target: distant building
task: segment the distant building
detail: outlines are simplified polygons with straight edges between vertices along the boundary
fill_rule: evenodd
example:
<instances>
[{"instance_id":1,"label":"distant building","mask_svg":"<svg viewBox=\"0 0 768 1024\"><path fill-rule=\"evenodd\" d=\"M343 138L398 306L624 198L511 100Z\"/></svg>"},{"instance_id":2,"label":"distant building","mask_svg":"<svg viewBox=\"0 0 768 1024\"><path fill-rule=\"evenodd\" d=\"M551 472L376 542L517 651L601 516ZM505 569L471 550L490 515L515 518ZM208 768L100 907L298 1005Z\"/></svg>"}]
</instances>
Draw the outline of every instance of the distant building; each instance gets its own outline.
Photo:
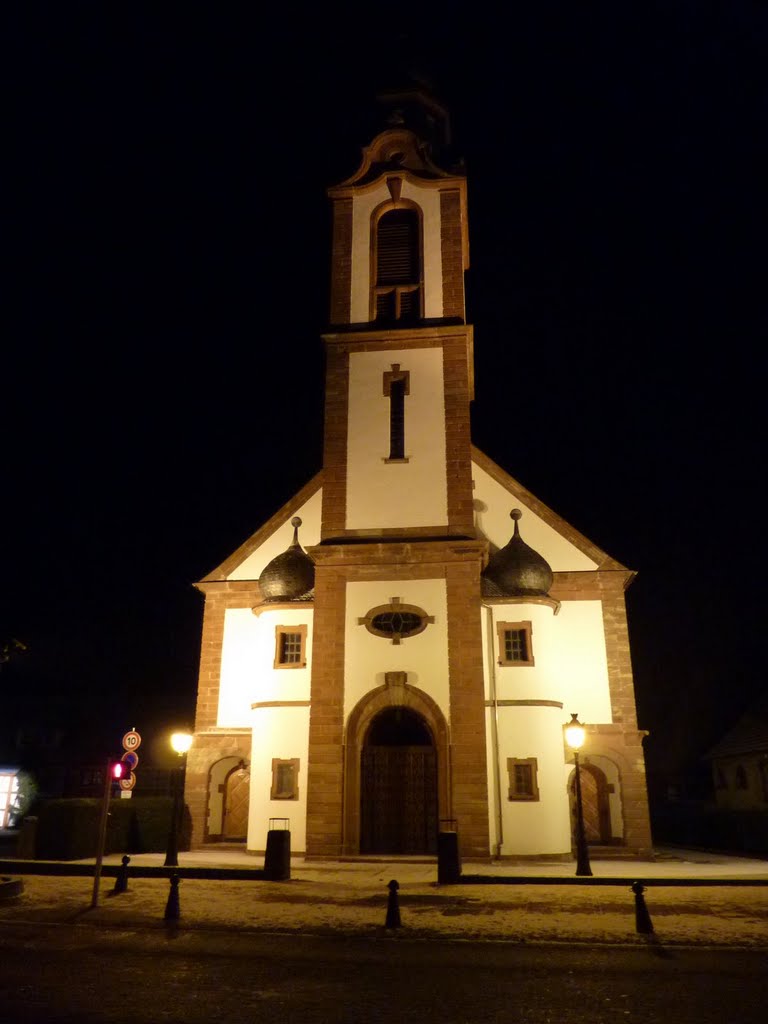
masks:
<instances>
[{"instance_id":1,"label":"distant building","mask_svg":"<svg viewBox=\"0 0 768 1024\"><path fill-rule=\"evenodd\" d=\"M205 604L195 738L187 763L186 797L194 825L193 843L235 839L263 851L270 818L289 818L294 851L316 856L432 853L439 828L457 828L464 857L571 857L573 756L564 744L563 727L576 712L589 731L582 757L585 810L589 840L640 857L651 849L642 740L637 724L624 595L634 575L573 528L470 443L470 403L473 398L473 329L465 320L464 273L469 264L466 179L460 171L440 167L433 145L446 120L438 105L412 94L398 97L401 109L364 152L361 165L350 178L329 190L333 214L331 326L324 338L327 359L323 470L199 585ZM275 383L290 392L290 354L286 354L286 379Z\"/></svg>"},{"instance_id":2,"label":"distant building","mask_svg":"<svg viewBox=\"0 0 768 1024\"><path fill-rule=\"evenodd\" d=\"M768 810L768 699L763 698L741 717L729 732L709 751L707 758L711 762L715 801L719 808L737 811Z\"/></svg>"}]
</instances>

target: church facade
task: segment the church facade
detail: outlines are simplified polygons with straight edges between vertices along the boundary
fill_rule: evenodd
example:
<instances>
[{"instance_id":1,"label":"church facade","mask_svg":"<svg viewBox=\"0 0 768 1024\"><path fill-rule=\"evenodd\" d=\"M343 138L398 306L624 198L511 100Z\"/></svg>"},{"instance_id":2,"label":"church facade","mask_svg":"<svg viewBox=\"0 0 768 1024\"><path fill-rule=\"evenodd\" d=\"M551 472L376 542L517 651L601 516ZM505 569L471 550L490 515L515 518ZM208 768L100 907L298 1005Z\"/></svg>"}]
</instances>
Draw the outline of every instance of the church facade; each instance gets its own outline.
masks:
<instances>
[{"instance_id":1,"label":"church facade","mask_svg":"<svg viewBox=\"0 0 768 1024\"><path fill-rule=\"evenodd\" d=\"M473 332L465 317L464 274L469 262L466 180L462 173L437 166L423 137L397 123L372 140L355 175L329 191L333 212L331 327L323 339L326 351L324 460L320 473L198 586L205 602L195 734L188 758L185 797L193 821L193 844L240 840L255 852L264 850L268 829L289 821L292 851L318 857L434 854L438 830L456 830L464 858L572 856L574 756L564 741L564 727L576 713L588 732L580 762L588 841L628 855L647 856L651 850L642 740L637 724L624 595L634 575L570 526L472 444Z\"/></svg>"}]
</instances>

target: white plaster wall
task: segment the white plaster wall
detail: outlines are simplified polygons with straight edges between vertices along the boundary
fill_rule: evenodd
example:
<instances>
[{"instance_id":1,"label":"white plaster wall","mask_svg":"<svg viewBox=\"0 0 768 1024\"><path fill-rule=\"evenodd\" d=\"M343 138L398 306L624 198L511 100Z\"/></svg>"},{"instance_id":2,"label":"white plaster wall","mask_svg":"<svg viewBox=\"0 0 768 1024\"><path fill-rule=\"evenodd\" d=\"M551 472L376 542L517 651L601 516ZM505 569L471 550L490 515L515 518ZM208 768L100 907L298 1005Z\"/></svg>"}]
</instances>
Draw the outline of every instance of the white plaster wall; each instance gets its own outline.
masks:
<instances>
[{"instance_id":1,"label":"white plaster wall","mask_svg":"<svg viewBox=\"0 0 768 1024\"><path fill-rule=\"evenodd\" d=\"M225 615L218 716L217 723L219 727L246 727L250 724L252 704L257 701L309 700L311 667L313 608L282 608L264 611L257 617L251 609L227 609ZM307 624L307 663L305 668L274 669L276 625Z\"/></svg>"},{"instance_id":2,"label":"white plaster wall","mask_svg":"<svg viewBox=\"0 0 768 1024\"><path fill-rule=\"evenodd\" d=\"M270 818L290 818L291 852L302 853L306 848L306 802L309 724L309 707L293 707L255 708L252 713L252 736L249 820L247 846L249 850L260 851L265 850ZM273 758L288 759L299 758L299 800L270 800Z\"/></svg>"},{"instance_id":3,"label":"white plaster wall","mask_svg":"<svg viewBox=\"0 0 768 1024\"><path fill-rule=\"evenodd\" d=\"M296 608L284 607L272 609L267 606L257 614L250 613L257 622L256 651L257 669L252 678L250 686L251 702L309 700L310 696L313 637L313 608ZM276 641L276 626L307 625L305 667L289 668L274 668Z\"/></svg>"},{"instance_id":4,"label":"white plaster wall","mask_svg":"<svg viewBox=\"0 0 768 1024\"><path fill-rule=\"evenodd\" d=\"M371 690L384 684L386 671L402 671L407 673L407 683L431 695L448 719L449 709L449 689L447 643L447 601L445 579L409 581L402 580L348 583L346 591L346 618L344 715L345 721L359 700ZM372 635L358 620L376 606L388 604L392 597L398 597L402 603L419 606L436 619L423 632L396 645L389 640Z\"/></svg>"},{"instance_id":5,"label":"white plaster wall","mask_svg":"<svg viewBox=\"0 0 768 1024\"><path fill-rule=\"evenodd\" d=\"M502 856L525 856L569 853L571 848L569 804L566 785L563 778L564 756L562 725L562 713L559 708L520 706L498 708L499 763L502 815L502 842L500 852ZM538 801L509 801L507 757L537 759ZM489 820L491 824L492 850L498 842L498 820L493 759L495 752L490 743L488 749ZM491 737L493 708L488 708L487 735Z\"/></svg>"},{"instance_id":6,"label":"white plaster wall","mask_svg":"<svg viewBox=\"0 0 768 1024\"><path fill-rule=\"evenodd\" d=\"M554 571L582 571L595 569L598 564L584 554L526 506L523 501L503 487L474 462L472 468L476 509L475 518L477 527L481 534L498 548L505 546L512 536L514 524L509 515L513 508L518 507L524 513L519 525L522 540L545 558Z\"/></svg>"},{"instance_id":7,"label":"white plaster wall","mask_svg":"<svg viewBox=\"0 0 768 1024\"><path fill-rule=\"evenodd\" d=\"M376 207L391 199L387 185L383 182L371 192L353 196L351 305L351 323L361 323L370 322L370 286L371 215ZM424 257L424 315L428 318L439 318L443 316L441 234L440 227L440 194L438 190L421 188L407 181L403 181L401 196L418 204L422 209Z\"/></svg>"},{"instance_id":8,"label":"white plaster wall","mask_svg":"<svg viewBox=\"0 0 768 1024\"><path fill-rule=\"evenodd\" d=\"M247 727L250 722L250 708L253 698L253 686L260 666L258 658L258 624L250 609L227 609L225 613L222 652L217 726L226 728Z\"/></svg>"},{"instance_id":9,"label":"white plaster wall","mask_svg":"<svg viewBox=\"0 0 768 1024\"><path fill-rule=\"evenodd\" d=\"M553 700L563 703L562 723L569 721L571 713L577 713L583 723L612 723L612 717L601 601L572 601L563 603L556 617L549 607L522 603L491 606L493 655L488 640L488 615L483 614L482 625L484 638L486 695L490 697L489 657L493 657L497 700ZM501 621L511 622L528 621L532 622L532 644L535 666L499 666L496 623Z\"/></svg>"},{"instance_id":10,"label":"white plaster wall","mask_svg":"<svg viewBox=\"0 0 768 1024\"><path fill-rule=\"evenodd\" d=\"M297 515L302 519L302 525L299 530L299 541L304 549L320 542L322 493L319 489L308 501L287 515L285 522L236 568L229 574L228 579L235 580L253 580L258 578L266 565L275 557L287 549L293 538L293 528L290 524L290 519Z\"/></svg>"},{"instance_id":11,"label":"white plaster wall","mask_svg":"<svg viewBox=\"0 0 768 1024\"><path fill-rule=\"evenodd\" d=\"M359 352L350 354L346 525L348 529L369 529L445 525L448 519L447 500L443 355L440 348L379 352ZM410 373L410 394L405 397L405 452L409 461L388 463L389 447L390 401L383 393L383 376L395 362Z\"/></svg>"}]
</instances>

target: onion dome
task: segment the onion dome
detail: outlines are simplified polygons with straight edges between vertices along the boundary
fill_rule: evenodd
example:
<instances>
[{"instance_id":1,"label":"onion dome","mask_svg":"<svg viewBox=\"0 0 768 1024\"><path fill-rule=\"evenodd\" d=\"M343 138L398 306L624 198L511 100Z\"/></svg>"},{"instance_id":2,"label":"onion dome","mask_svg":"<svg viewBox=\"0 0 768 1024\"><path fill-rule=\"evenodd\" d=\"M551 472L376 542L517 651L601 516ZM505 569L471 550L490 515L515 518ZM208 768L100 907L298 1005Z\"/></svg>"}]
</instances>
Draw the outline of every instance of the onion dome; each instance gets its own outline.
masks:
<instances>
[{"instance_id":1,"label":"onion dome","mask_svg":"<svg viewBox=\"0 0 768 1024\"><path fill-rule=\"evenodd\" d=\"M518 597L526 596L537 597L547 596L553 582L553 571L544 558L524 542L520 536L518 523L523 513L518 509L513 509L510 515L514 522L514 533L507 545L497 551L490 559L482 574L483 578L495 586L503 595Z\"/></svg>"},{"instance_id":2,"label":"onion dome","mask_svg":"<svg viewBox=\"0 0 768 1024\"><path fill-rule=\"evenodd\" d=\"M315 567L312 560L298 543L298 528L303 522L298 516L291 519L294 532L292 543L286 550L271 560L264 569L258 579L263 598L267 601L293 601L308 597L314 586Z\"/></svg>"}]
</instances>

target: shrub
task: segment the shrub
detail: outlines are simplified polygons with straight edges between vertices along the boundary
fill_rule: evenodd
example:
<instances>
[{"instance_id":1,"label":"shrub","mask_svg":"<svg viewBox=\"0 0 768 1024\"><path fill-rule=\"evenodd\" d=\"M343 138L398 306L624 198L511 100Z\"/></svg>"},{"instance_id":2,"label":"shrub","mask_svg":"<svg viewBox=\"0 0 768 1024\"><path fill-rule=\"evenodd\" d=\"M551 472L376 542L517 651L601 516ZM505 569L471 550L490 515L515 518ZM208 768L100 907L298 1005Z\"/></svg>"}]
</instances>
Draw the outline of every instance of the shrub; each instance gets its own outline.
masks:
<instances>
[{"instance_id":1,"label":"shrub","mask_svg":"<svg viewBox=\"0 0 768 1024\"><path fill-rule=\"evenodd\" d=\"M38 810L35 856L39 859L68 860L96 857L101 806L101 800L94 798L71 798L43 801ZM166 850L173 803L171 797L146 797L127 800L113 798L110 802L104 853L125 853L160 852ZM183 827L179 839L179 849L188 848L184 840L188 830Z\"/></svg>"}]
</instances>

